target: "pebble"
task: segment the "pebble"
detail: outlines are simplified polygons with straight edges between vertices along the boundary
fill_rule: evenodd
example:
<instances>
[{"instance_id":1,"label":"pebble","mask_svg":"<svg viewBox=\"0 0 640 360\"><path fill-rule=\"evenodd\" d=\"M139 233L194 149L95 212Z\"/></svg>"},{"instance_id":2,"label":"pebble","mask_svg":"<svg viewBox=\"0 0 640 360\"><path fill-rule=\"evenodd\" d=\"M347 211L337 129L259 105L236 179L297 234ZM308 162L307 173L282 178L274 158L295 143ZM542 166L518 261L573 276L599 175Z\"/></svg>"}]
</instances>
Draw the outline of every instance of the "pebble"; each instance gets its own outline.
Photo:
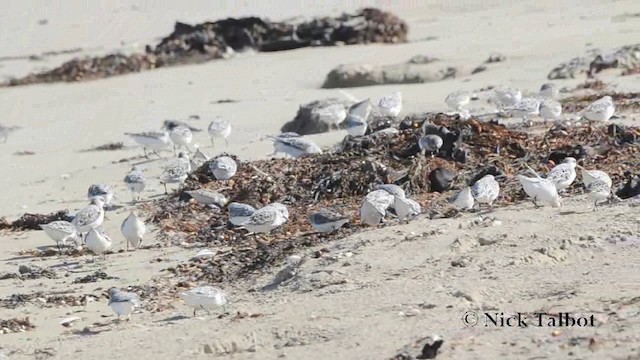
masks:
<instances>
[{"instance_id":1,"label":"pebble","mask_svg":"<svg viewBox=\"0 0 640 360\"><path fill-rule=\"evenodd\" d=\"M482 236L481 235L478 239L478 242L480 246L486 246L494 244L498 242L498 240L494 239L490 239L486 237Z\"/></svg>"}]
</instances>

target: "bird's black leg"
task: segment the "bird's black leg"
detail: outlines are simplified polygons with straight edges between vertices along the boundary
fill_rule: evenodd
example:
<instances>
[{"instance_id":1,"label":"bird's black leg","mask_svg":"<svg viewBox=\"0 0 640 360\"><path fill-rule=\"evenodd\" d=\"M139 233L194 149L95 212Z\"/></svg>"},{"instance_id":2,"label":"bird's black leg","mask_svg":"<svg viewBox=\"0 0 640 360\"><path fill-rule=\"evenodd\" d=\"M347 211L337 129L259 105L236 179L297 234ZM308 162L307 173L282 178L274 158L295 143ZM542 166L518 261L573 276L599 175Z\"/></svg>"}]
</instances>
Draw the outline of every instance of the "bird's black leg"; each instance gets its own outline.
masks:
<instances>
[{"instance_id":1,"label":"bird's black leg","mask_svg":"<svg viewBox=\"0 0 640 360\"><path fill-rule=\"evenodd\" d=\"M144 155L145 158L148 159L149 159L146 149L146 147L143 147Z\"/></svg>"}]
</instances>

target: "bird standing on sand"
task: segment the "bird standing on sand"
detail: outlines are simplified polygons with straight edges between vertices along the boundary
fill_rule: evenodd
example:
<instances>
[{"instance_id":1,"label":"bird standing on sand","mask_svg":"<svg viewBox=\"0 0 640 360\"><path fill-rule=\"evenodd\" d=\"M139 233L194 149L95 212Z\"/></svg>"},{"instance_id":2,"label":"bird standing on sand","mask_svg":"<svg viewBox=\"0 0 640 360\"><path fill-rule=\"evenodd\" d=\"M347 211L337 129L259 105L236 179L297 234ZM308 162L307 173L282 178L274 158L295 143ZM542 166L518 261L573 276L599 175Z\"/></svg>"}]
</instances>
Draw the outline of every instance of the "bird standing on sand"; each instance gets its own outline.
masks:
<instances>
[{"instance_id":1,"label":"bird standing on sand","mask_svg":"<svg viewBox=\"0 0 640 360\"><path fill-rule=\"evenodd\" d=\"M520 102L522 98L522 94L519 89L504 87L499 87L494 90L494 95L500 109L504 109L504 108L513 106Z\"/></svg>"},{"instance_id":2,"label":"bird standing on sand","mask_svg":"<svg viewBox=\"0 0 640 360\"><path fill-rule=\"evenodd\" d=\"M557 191L555 184L551 180L542 178L532 169L527 165L528 169L536 176L534 178L523 176L525 175L516 175L525 192L532 200L537 209L539 206L539 202L550 205L555 208L560 207L562 203Z\"/></svg>"},{"instance_id":3,"label":"bird standing on sand","mask_svg":"<svg viewBox=\"0 0 640 360\"><path fill-rule=\"evenodd\" d=\"M512 106L506 108L503 110L509 111L514 117L523 119L523 123L528 124L531 117L539 115L540 104L540 100L532 97L525 97L527 98L522 98L519 102Z\"/></svg>"},{"instance_id":4,"label":"bird standing on sand","mask_svg":"<svg viewBox=\"0 0 640 360\"><path fill-rule=\"evenodd\" d=\"M472 194L471 187L465 187L457 193L452 202L455 207L462 210L468 210L472 209L475 204L475 200Z\"/></svg>"},{"instance_id":5,"label":"bird standing on sand","mask_svg":"<svg viewBox=\"0 0 640 360\"><path fill-rule=\"evenodd\" d=\"M165 150L166 149L173 145L171 138L167 132L143 132L141 133L124 133L131 137L135 142L143 147L144 155L148 160L147 148L148 149L152 150L153 153L159 157L161 157L157 151Z\"/></svg>"},{"instance_id":6,"label":"bird standing on sand","mask_svg":"<svg viewBox=\"0 0 640 360\"><path fill-rule=\"evenodd\" d=\"M71 223L76 227L78 233L83 234L89 232L89 230L99 227L103 223L104 219L104 200L100 197L94 197L88 206L78 211L75 216Z\"/></svg>"},{"instance_id":7,"label":"bird standing on sand","mask_svg":"<svg viewBox=\"0 0 640 360\"><path fill-rule=\"evenodd\" d=\"M136 308L140 306L139 298L137 294L130 292L126 292L114 287L113 287L108 290L109 298L108 304L116 314L119 322L121 316L126 316L128 322L130 319L130 315L134 310Z\"/></svg>"},{"instance_id":8,"label":"bird standing on sand","mask_svg":"<svg viewBox=\"0 0 640 360\"><path fill-rule=\"evenodd\" d=\"M110 237L105 233L103 229L95 228L91 228L87 234L86 239L86 244L88 249L95 255L99 255L103 254L106 259L106 253L112 246L112 241Z\"/></svg>"},{"instance_id":9,"label":"bird standing on sand","mask_svg":"<svg viewBox=\"0 0 640 360\"><path fill-rule=\"evenodd\" d=\"M481 204L488 204L490 208L493 203L497 198L499 194L500 190L499 183L495 179L493 175L488 174L483 177L475 182L471 188L472 195L477 203L479 208Z\"/></svg>"},{"instance_id":10,"label":"bird standing on sand","mask_svg":"<svg viewBox=\"0 0 640 360\"><path fill-rule=\"evenodd\" d=\"M575 158L571 157L566 157L562 163L554 167L548 174L547 179L554 183L558 192L562 191L568 187L572 184L576 177L576 173L575 169L577 164Z\"/></svg>"},{"instance_id":11,"label":"bird standing on sand","mask_svg":"<svg viewBox=\"0 0 640 360\"><path fill-rule=\"evenodd\" d=\"M108 207L112 204L111 203L115 196L111 186L104 184L94 184L89 187L87 194L88 199L91 200L96 197L101 197L104 201L104 205Z\"/></svg>"},{"instance_id":12,"label":"bird standing on sand","mask_svg":"<svg viewBox=\"0 0 640 360\"><path fill-rule=\"evenodd\" d=\"M60 254L62 254L62 247L65 246L67 241L72 240L77 244L79 237L77 230L75 226L69 222L65 221L54 221L47 224L39 224L40 228L53 240L55 241L58 248Z\"/></svg>"},{"instance_id":13,"label":"bird standing on sand","mask_svg":"<svg viewBox=\"0 0 640 360\"><path fill-rule=\"evenodd\" d=\"M611 188L605 181L601 179L597 179L589 184L586 188L588 194L590 199L594 202L594 211L595 211L599 201L607 200L611 200Z\"/></svg>"},{"instance_id":14,"label":"bird standing on sand","mask_svg":"<svg viewBox=\"0 0 640 360\"><path fill-rule=\"evenodd\" d=\"M228 304L228 296L224 291L219 288L210 286L201 286L179 293L179 297L183 299L187 305L193 308L193 315L195 318L197 310L205 310L209 315L212 308L222 307L224 312L226 312L226 307Z\"/></svg>"},{"instance_id":15,"label":"bird standing on sand","mask_svg":"<svg viewBox=\"0 0 640 360\"><path fill-rule=\"evenodd\" d=\"M136 251L140 247L143 237L146 233L146 225L135 213L131 212L121 225L121 231L127 242L127 247L126 249L128 252L130 244Z\"/></svg>"},{"instance_id":16,"label":"bird standing on sand","mask_svg":"<svg viewBox=\"0 0 640 360\"><path fill-rule=\"evenodd\" d=\"M591 122L606 122L614 115L615 111L615 107L611 96L605 96L595 101L582 110L579 114L584 117Z\"/></svg>"},{"instance_id":17,"label":"bird standing on sand","mask_svg":"<svg viewBox=\"0 0 640 360\"><path fill-rule=\"evenodd\" d=\"M186 126L181 125L177 126L170 130L169 135L174 145L174 154L176 153L178 148L183 147L189 152L191 152L189 145L192 141L193 135L190 129Z\"/></svg>"},{"instance_id":18,"label":"bird standing on sand","mask_svg":"<svg viewBox=\"0 0 640 360\"><path fill-rule=\"evenodd\" d=\"M229 143L228 142L228 137L230 136L232 129L231 124L227 121L221 118L215 118L210 124L208 128L208 132L211 139L211 144L213 149L215 147L214 138L223 138L228 148Z\"/></svg>"},{"instance_id":19,"label":"bird standing on sand","mask_svg":"<svg viewBox=\"0 0 640 360\"><path fill-rule=\"evenodd\" d=\"M15 131L21 129L21 127L19 126L5 126L0 124L0 142L2 143L6 143L8 139L8 136Z\"/></svg>"},{"instance_id":20,"label":"bird standing on sand","mask_svg":"<svg viewBox=\"0 0 640 360\"><path fill-rule=\"evenodd\" d=\"M318 211L312 212L309 216L309 221L312 226L316 231L324 233L332 232L337 230L347 223L349 222L349 217L340 214L323 208Z\"/></svg>"},{"instance_id":21,"label":"bird standing on sand","mask_svg":"<svg viewBox=\"0 0 640 360\"><path fill-rule=\"evenodd\" d=\"M583 183L586 189L589 185L589 184L597 180L601 180L605 182L609 187L612 187L612 181L606 172L598 170L588 170L579 166L581 168L581 172Z\"/></svg>"},{"instance_id":22,"label":"bird standing on sand","mask_svg":"<svg viewBox=\"0 0 640 360\"><path fill-rule=\"evenodd\" d=\"M124 181L126 185L128 190L132 193L132 202L134 202L140 198L140 194L146 187L146 180L144 176L140 167L134 166L130 172L125 176Z\"/></svg>"}]
</instances>

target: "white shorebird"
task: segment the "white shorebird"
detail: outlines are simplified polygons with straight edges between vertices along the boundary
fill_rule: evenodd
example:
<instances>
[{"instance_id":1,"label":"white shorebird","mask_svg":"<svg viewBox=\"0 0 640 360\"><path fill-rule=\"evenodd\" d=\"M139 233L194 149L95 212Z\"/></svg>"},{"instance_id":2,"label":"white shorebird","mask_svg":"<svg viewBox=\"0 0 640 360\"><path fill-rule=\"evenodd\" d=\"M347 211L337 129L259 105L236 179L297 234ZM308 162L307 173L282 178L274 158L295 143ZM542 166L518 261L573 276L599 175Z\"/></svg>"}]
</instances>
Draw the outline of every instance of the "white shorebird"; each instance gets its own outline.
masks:
<instances>
[{"instance_id":1,"label":"white shorebird","mask_svg":"<svg viewBox=\"0 0 640 360\"><path fill-rule=\"evenodd\" d=\"M186 126L181 125L174 127L170 130L169 135L174 145L174 154L177 152L177 148L183 147L189 152L191 152L189 145L192 141L193 137L192 131Z\"/></svg>"},{"instance_id":2,"label":"white shorebird","mask_svg":"<svg viewBox=\"0 0 640 360\"><path fill-rule=\"evenodd\" d=\"M340 214L323 208L310 214L309 217L309 221L313 228L318 232L326 233L336 231L344 225L349 222L349 217Z\"/></svg>"},{"instance_id":3,"label":"white shorebird","mask_svg":"<svg viewBox=\"0 0 640 360\"><path fill-rule=\"evenodd\" d=\"M111 203L115 196L111 186L104 184L93 184L88 188L87 195L88 199L91 200L96 197L101 197L104 201L104 205L108 207L112 204Z\"/></svg>"},{"instance_id":4,"label":"white shorebird","mask_svg":"<svg viewBox=\"0 0 640 360\"><path fill-rule=\"evenodd\" d=\"M226 307L228 304L228 295L222 290L216 287L208 286L200 286L178 294L185 302L189 306L193 308L193 315L195 318L197 310L205 310L210 315L210 310L218 307L222 307L224 312L226 312Z\"/></svg>"},{"instance_id":5,"label":"white shorebird","mask_svg":"<svg viewBox=\"0 0 640 360\"><path fill-rule=\"evenodd\" d=\"M579 166L581 170L582 180L585 188L589 186L589 184L597 180L601 180L605 182L611 188L613 184L611 179L607 173L603 171L597 170L588 170L583 168Z\"/></svg>"},{"instance_id":6,"label":"white shorebird","mask_svg":"<svg viewBox=\"0 0 640 360\"><path fill-rule=\"evenodd\" d=\"M178 184L182 185L187 178L190 170L190 162L187 156L182 153L180 153L179 157L174 161L170 163L165 167L163 172L160 176L160 181L163 185L165 190L165 195L168 194L167 188L166 184Z\"/></svg>"},{"instance_id":7,"label":"white shorebird","mask_svg":"<svg viewBox=\"0 0 640 360\"><path fill-rule=\"evenodd\" d=\"M462 189L457 193L452 202L455 207L462 210L468 210L472 209L475 204L475 200L472 194L471 188L467 186Z\"/></svg>"},{"instance_id":8,"label":"white shorebird","mask_svg":"<svg viewBox=\"0 0 640 360\"><path fill-rule=\"evenodd\" d=\"M359 136L363 136L366 132L368 127L368 118L371 112L373 107L370 99L366 99L351 106L347 114L346 123L347 121L347 131L350 135L355 137Z\"/></svg>"},{"instance_id":9,"label":"white shorebird","mask_svg":"<svg viewBox=\"0 0 640 360\"><path fill-rule=\"evenodd\" d=\"M540 96L546 98L550 99L554 99L558 98L559 94L559 90L555 84L551 83L546 83L541 86L539 93Z\"/></svg>"},{"instance_id":10,"label":"white shorebird","mask_svg":"<svg viewBox=\"0 0 640 360\"><path fill-rule=\"evenodd\" d=\"M277 210L280 211L287 220L289 219L289 212L287 207L283 204L278 202L274 202L274 203L269 204L264 207L263 208L263 209L272 208Z\"/></svg>"},{"instance_id":11,"label":"white shorebird","mask_svg":"<svg viewBox=\"0 0 640 360\"><path fill-rule=\"evenodd\" d=\"M106 258L106 252L111 249L113 243L111 239L102 229L96 228L91 228L87 234L86 239L86 243L87 247L93 254L98 255L103 254Z\"/></svg>"},{"instance_id":12,"label":"white shorebird","mask_svg":"<svg viewBox=\"0 0 640 360\"><path fill-rule=\"evenodd\" d=\"M395 197L405 198L406 194L404 190L399 186L395 184L379 184L374 187L375 190L383 190L387 192Z\"/></svg>"},{"instance_id":13,"label":"white shorebird","mask_svg":"<svg viewBox=\"0 0 640 360\"><path fill-rule=\"evenodd\" d=\"M134 166L130 172L125 176L124 181L126 185L128 190L132 193L132 202L139 200L140 194L146 187L146 179L143 174L141 168Z\"/></svg>"},{"instance_id":14,"label":"white shorebird","mask_svg":"<svg viewBox=\"0 0 640 360\"><path fill-rule=\"evenodd\" d=\"M399 220L401 221L406 219L421 214L421 207L419 203L414 200L404 197L397 197L397 195L394 199L394 208Z\"/></svg>"},{"instance_id":15,"label":"white shorebird","mask_svg":"<svg viewBox=\"0 0 640 360\"><path fill-rule=\"evenodd\" d=\"M196 169L198 168L207 161L209 160L209 157L202 152L198 147L196 151L191 159L191 167L192 169Z\"/></svg>"},{"instance_id":16,"label":"white shorebird","mask_svg":"<svg viewBox=\"0 0 640 360\"><path fill-rule=\"evenodd\" d=\"M281 152L286 154L294 158L298 158L308 154L318 154L322 153L322 149L311 140L304 137L281 137L269 137L274 143L274 154Z\"/></svg>"},{"instance_id":17,"label":"white shorebird","mask_svg":"<svg viewBox=\"0 0 640 360\"><path fill-rule=\"evenodd\" d=\"M445 102L448 107L458 112L462 111L464 107L470 103L470 95L468 91L458 90L460 91L455 91L451 93L445 98Z\"/></svg>"},{"instance_id":18,"label":"white shorebird","mask_svg":"<svg viewBox=\"0 0 640 360\"><path fill-rule=\"evenodd\" d=\"M72 240L77 244L79 239L79 235L75 226L69 222L65 221L54 221L47 224L39 224L40 228L53 240L55 241L59 251L62 255L62 247L66 245L66 242Z\"/></svg>"},{"instance_id":19,"label":"white shorebird","mask_svg":"<svg viewBox=\"0 0 640 360\"><path fill-rule=\"evenodd\" d=\"M273 203L255 211L243 225L250 233L268 233L286 223L288 219L288 210L286 213L278 206L272 206Z\"/></svg>"},{"instance_id":20,"label":"white shorebird","mask_svg":"<svg viewBox=\"0 0 640 360\"><path fill-rule=\"evenodd\" d=\"M312 109L312 115L319 121L328 125L330 130L333 126L337 129L342 122L346 119L347 112L344 105L338 103Z\"/></svg>"},{"instance_id":21,"label":"white shorebird","mask_svg":"<svg viewBox=\"0 0 640 360\"><path fill-rule=\"evenodd\" d=\"M104 220L104 201L99 197L94 197L88 206L78 211L75 216L71 223L76 227L78 233L83 234L94 228L96 228L102 224Z\"/></svg>"},{"instance_id":22,"label":"white shorebird","mask_svg":"<svg viewBox=\"0 0 640 360\"><path fill-rule=\"evenodd\" d=\"M563 206L555 185L551 180L540 177L535 171L525 164L527 167L535 176L534 178L523 176L525 175L516 175L525 192L532 200L535 206L539 208L539 203L547 204L555 208Z\"/></svg>"},{"instance_id":23,"label":"white shorebird","mask_svg":"<svg viewBox=\"0 0 640 360\"><path fill-rule=\"evenodd\" d=\"M540 104L539 110L539 114L543 119L546 124L549 119L554 120L559 119L562 113L562 105L557 101L550 98L542 100Z\"/></svg>"},{"instance_id":24,"label":"white shorebird","mask_svg":"<svg viewBox=\"0 0 640 360\"><path fill-rule=\"evenodd\" d=\"M143 238L146 233L146 226L142 219L139 218L135 213L131 212L121 225L121 231L127 242L127 252L130 244L134 249L138 249L141 244Z\"/></svg>"},{"instance_id":25,"label":"white shorebird","mask_svg":"<svg viewBox=\"0 0 640 360\"><path fill-rule=\"evenodd\" d=\"M591 122L606 122L614 115L615 111L615 107L611 96L605 96L595 101L582 110L579 114L584 117Z\"/></svg>"},{"instance_id":26,"label":"white shorebird","mask_svg":"<svg viewBox=\"0 0 640 360\"><path fill-rule=\"evenodd\" d=\"M433 134L430 134L423 136L419 139L418 144L422 154L425 155L428 153L433 157L439 151L443 144L443 140L440 136Z\"/></svg>"},{"instance_id":27,"label":"white shorebird","mask_svg":"<svg viewBox=\"0 0 640 360\"><path fill-rule=\"evenodd\" d=\"M525 97L527 98L522 98L519 102L512 106L506 108L503 110L509 111L513 117L522 118L524 123L528 123L531 117L539 115L540 104L540 100L536 98L530 97Z\"/></svg>"},{"instance_id":28,"label":"white shorebird","mask_svg":"<svg viewBox=\"0 0 640 360\"><path fill-rule=\"evenodd\" d=\"M611 188L605 181L601 179L597 179L589 184L586 189L590 199L594 202L594 211L595 211L599 201L607 200L611 200Z\"/></svg>"},{"instance_id":29,"label":"white shorebird","mask_svg":"<svg viewBox=\"0 0 640 360\"><path fill-rule=\"evenodd\" d=\"M379 100L378 104L378 108L381 114L385 116L397 117L400 113L402 109L402 92L397 91L385 96L384 96Z\"/></svg>"},{"instance_id":30,"label":"white shorebird","mask_svg":"<svg viewBox=\"0 0 640 360\"><path fill-rule=\"evenodd\" d=\"M134 141L143 147L144 154L145 158L148 158L147 149L150 149L155 154L159 157L161 157L157 152L169 148L173 144L171 138L167 132L143 132L141 133L124 133L131 137Z\"/></svg>"},{"instance_id":31,"label":"white shorebird","mask_svg":"<svg viewBox=\"0 0 640 360\"><path fill-rule=\"evenodd\" d=\"M500 189L499 183L495 179L493 175L488 174L475 182L471 188L472 195L480 208L480 204L487 204L491 207L493 203L499 195Z\"/></svg>"},{"instance_id":32,"label":"white shorebird","mask_svg":"<svg viewBox=\"0 0 640 360\"><path fill-rule=\"evenodd\" d=\"M184 191L188 194L198 203L212 207L216 207L221 208L225 206L227 202L226 197L222 194L218 192L201 188L196 190Z\"/></svg>"},{"instance_id":33,"label":"white shorebird","mask_svg":"<svg viewBox=\"0 0 640 360\"><path fill-rule=\"evenodd\" d=\"M209 164L209 170L217 180L228 180L232 178L236 174L237 170L237 165L236 161L232 158L227 156L223 156L216 158L213 162Z\"/></svg>"},{"instance_id":34,"label":"white shorebird","mask_svg":"<svg viewBox=\"0 0 640 360\"><path fill-rule=\"evenodd\" d=\"M113 287L108 290L109 298L108 304L111 308L117 315L119 322L121 316L126 316L128 321L130 319L130 315L136 308L140 306L139 298L137 294L130 292L126 292L114 287Z\"/></svg>"},{"instance_id":35,"label":"white shorebird","mask_svg":"<svg viewBox=\"0 0 640 360\"><path fill-rule=\"evenodd\" d=\"M255 208L247 204L235 202L233 202L228 205L229 221L235 226L241 226L245 224L256 210Z\"/></svg>"},{"instance_id":36,"label":"white shorebird","mask_svg":"<svg viewBox=\"0 0 640 360\"><path fill-rule=\"evenodd\" d=\"M494 90L494 95L499 107L503 109L507 107L513 106L520 102L522 98L522 94L520 90L513 88L503 87L499 87Z\"/></svg>"},{"instance_id":37,"label":"white shorebird","mask_svg":"<svg viewBox=\"0 0 640 360\"><path fill-rule=\"evenodd\" d=\"M554 167L548 174L547 179L554 183L558 192L562 191L568 187L572 184L576 177L576 173L575 169L577 165L575 158L571 157L566 157L562 163Z\"/></svg>"},{"instance_id":38,"label":"white shorebird","mask_svg":"<svg viewBox=\"0 0 640 360\"><path fill-rule=\"evenodd\" d=\"M227 121L221 118L215 118L210 124L208 128L208 132L211 139L211 144L213 149L215 147L214 138L222 138L225 142L228 147L228 137L230 136L232 129L231 124Z\"/></svg>"},{"instance_id":39,"label":"white shorebird","mask_svg":"<svg viewBox=\"0 0 640 360\"><path fill-rule=\"evenodd\" d=\"M375 226L381 223L386 215L387 210L394 202L395 196L382 189L371 191L366 195L360 210L361 221L366 224L371 226Z\"/></svg>"}]
</instances>

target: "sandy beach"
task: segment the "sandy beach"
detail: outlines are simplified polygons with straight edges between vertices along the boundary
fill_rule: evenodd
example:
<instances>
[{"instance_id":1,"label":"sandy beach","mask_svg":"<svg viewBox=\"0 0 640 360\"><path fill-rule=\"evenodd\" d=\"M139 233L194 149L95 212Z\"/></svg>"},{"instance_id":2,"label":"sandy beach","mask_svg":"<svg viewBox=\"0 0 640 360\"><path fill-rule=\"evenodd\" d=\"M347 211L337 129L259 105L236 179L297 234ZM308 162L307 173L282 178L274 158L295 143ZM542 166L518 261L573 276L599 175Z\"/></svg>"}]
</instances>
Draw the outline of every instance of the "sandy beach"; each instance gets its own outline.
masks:
<instances>
[{"instance_id":1,"label":"sandy beach","mask_svg":"<svg viewBox=\"0 0 640 360\"><path fill-rule=\"evenodd\" d=\"M337 65L362 63L380 65L404 62L416 55L434 56L445 66L472 70L496 52L507 58L483 72L432 83L348 88L353 97L377 99L393 91L403 91L403 113L448 111L443 98L456 89L480 94L469 108L482 114L493 109L482 89L503 84L536 93L553 67L592 50L606 51L637 43L640 33L640 5L635 1L435 1L219 1L217 6L208 1L118 1L103 3L71 0L53 6L46 1L33 1L8 3L0 17L0 80L54 67L74 57L136 52L172 31L175 21L196 23L228 17L257 16L278 20L336 14L370 5L396 14L409 24L409 43L317 47L270 53L242 53L228 59L162 69L92 81L0 88L1 124L22 126L0 145L1 186L0 216L12 220L26 213L45 213L87 206L86 189L95 182L113 185L118 209L108 212L103 227L112 235L114 252L103 261L89 262L91 255L34 257L20 252L55 245L42 231L0 232L0 273L15 272L22 265L37 265L59 274L54 279L0 279L0 320L28 317L37 328L26 332L0 334L0 359L127 358L186 359L230 358L245 359L389 359L414 340L435 334L445 340L437 359L640 359L640 211L623 202L592 211L586 195L565 198L562 211L523 203L494 210L490 223L476 221L478 214L469 213L457 218L431 220L421 216L407 224L375 228L304 250L309 259L301 267L306 279L268 292L260 291L282 266L237 282L220 284L229 294L231 315L191 317L192 311L177 297L164 308L133 314L130 322L111 324L115 317L104 296L81 306L47 304L36 300L12 309L6 301L12 294L71 292L76 295L101 294L109 288L169 280L168 269L194 256L197 249L156 242L157 228L151 227L144 244L156 246L132 252L117 252L126 245L119 226L133 208L123 178L134 163L143 162L149 183L142 195L147 201L162 198L164 189L157 179L166 160L143 161L142 151L124 132L159 131L164 119L179 119L205 131L195 133L193 143L212 156L226 151L244 161L269 158L274 146L265 136L278 134L282 125L294 118L299 105L329 97L344 97L339 90L320 88L326 76ZM531 323L539 310L595 318L596 327L504 326L468 326L462 319L469 313L527 313ZM205 128L216 115L233 124L228 146L212 148ZM639 75L622 76L605 71L597 76L613 91L639 92ZM324 149L330 149L348 134L344 129L308 136ZM101 270L113 278L79 284L73 280ZM574 89L587 78L554 80L559 88ZM93 147L123 141L124 149L114 151L84 151ZM626 112L620 123L638 126L638 113ZM61 320L78 316L71 327L60 326ZM75 49L67 54L41 55ZM310 256L322 249L326 256Z\"/></svg>"}]
</instances>

